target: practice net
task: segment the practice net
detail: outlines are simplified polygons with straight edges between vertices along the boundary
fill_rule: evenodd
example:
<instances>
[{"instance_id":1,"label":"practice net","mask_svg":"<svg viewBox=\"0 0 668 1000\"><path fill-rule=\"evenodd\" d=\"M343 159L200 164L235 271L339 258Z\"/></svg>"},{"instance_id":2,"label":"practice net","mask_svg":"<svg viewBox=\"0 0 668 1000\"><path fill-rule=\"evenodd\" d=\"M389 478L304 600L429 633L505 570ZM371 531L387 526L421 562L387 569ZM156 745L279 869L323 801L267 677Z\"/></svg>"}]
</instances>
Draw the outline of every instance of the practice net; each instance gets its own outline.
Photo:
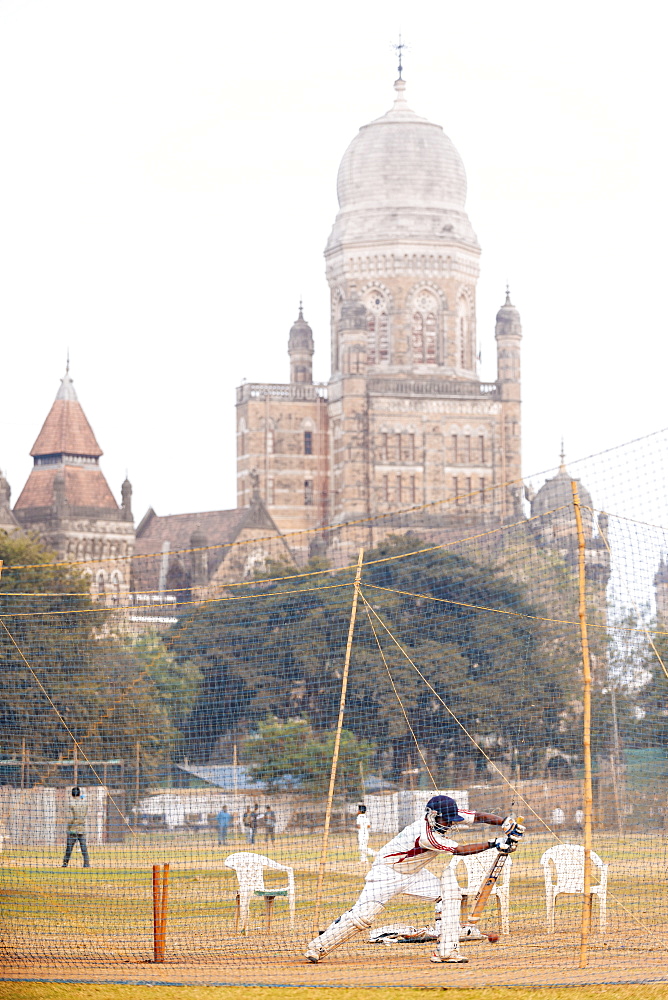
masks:
<instances>
[{"instance_id":1,"label":"practice net","mask_svg":"<svg viewBox=\"0 0 668 1000\"><path fill-rule=\"evenodd\" d=\"M505 517L484 514L500 506L477 494L279 539L254 536L235 545L210 544L179 554L192 575L155 591L141 587L162 553L131 559L133 591L121 598L90 598L90 565L57 563L30 538L0 534L0 660L2 665L0 775L0 893L3 976L16 978L323 985L460 985L655 982L668 981L666 850L668 763L668 575L666 525L668 431L661 432L505 488ZM503 834L497 825L458 823L442 835L424 823L426 804L435 794L450 796L464 813L523 816L526 832L506 861L478 923L469 922L478 891L499 851L464 855L452 845L484 844ZM431 963L441 926L451 926L455 908L465 964ZM197 584L197 566L226 559L231 569L216 585Z\"/></svg>"}]
</instances>

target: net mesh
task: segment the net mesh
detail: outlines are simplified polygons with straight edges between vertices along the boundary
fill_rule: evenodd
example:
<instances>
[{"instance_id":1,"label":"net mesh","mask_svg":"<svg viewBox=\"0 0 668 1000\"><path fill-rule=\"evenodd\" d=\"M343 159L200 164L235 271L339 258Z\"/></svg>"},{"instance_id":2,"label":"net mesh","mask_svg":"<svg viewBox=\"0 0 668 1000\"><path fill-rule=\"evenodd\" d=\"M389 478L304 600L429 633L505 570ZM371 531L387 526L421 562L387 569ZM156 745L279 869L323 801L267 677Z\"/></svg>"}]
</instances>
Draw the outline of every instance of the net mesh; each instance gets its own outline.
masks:
<instances>
[{"instance_id":1,"label":"net mesh","mask_svg":"<svg viewBox=\"0 0 668 1000\"><path fill-rule=\"evenodd\" d=\"M185 556L229 559L228 578L214 590L183 585L154 592L141 588L161 554L132 559L133 592L119 601L92 600L82 565L56 563L31 540L0 536L0 661L2 665L0 791L2 959L6 971L47 978L75 971L98 977L144 963L170 967L169 980L351 985L432 984L443 980L443 968L428 962L439 935L435 902L454 869L458 886L456 909L465 928L482 878L498 852L468 856L432 847L422 823L430 796L447 793L465 811L495 816L522 815L528 831L508 860L477 926L501 939L461 942L470 963L456 972L459 985L666 981L666 787L668 776L668 580L665 501L668 430L515 484L515 513L503 525L484 524L478 494L315 532L191 550ZM358 899L374 882L382 911L315 966L302 955L341 913L360 914ZM451 829L447 844L483 844L500 834L498 826L480 823ZM415 872L391 866L384 846L409 826L408 843L392 851L430 862ZM588 786L583 635L585 631L591 677L591 781ZM591 838L591 921L583 903L585 850Z\"/></svg>"}]
</instances>

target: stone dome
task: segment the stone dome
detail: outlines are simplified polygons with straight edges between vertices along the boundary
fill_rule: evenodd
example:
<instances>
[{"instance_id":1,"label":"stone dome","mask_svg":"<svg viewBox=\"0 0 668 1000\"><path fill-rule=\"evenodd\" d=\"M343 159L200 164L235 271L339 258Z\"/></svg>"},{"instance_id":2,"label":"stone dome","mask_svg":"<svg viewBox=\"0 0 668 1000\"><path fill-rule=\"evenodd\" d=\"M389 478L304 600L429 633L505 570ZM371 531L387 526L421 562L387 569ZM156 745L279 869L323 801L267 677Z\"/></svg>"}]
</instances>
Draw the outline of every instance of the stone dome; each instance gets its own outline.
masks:
<instances>
[{"instance_id":1,"label":"stone dome","mask_svg":"<svg viewBox=\"0 0 668 1000\"><path fill-rule=\"evenodd\" d=\"M496 323L509 327L520 322L520 317L519 312L510 299L510 291L508 287L506 289L506 297L504 305L498 310L496 317Z\"/></svg>"},{"instance_id":2,"label":"stone dome","mask_svg":"<svg viewBox=\"0 0 668 1000\"><path fill-rule=\"evenodd\" d=\"M393 108L381 117L362 127L345 152L338 171L337 189L340 211L329 242L330 246L340 241L365 235L375 238L406 236L426 236L451 240L458 237L477 247L477 241L465 211L467 184L463 162L453 143L440 126L419 116L409 108L404 96L405 81L400 79L395 82L396 98ZM366 225L360 225L360 216L368 220Z\"/></svg>"},{"instance_id":3,"label":"stone dome","mask_svg":"<svg viewBox=\"0 0 668 1000\"><path fill-rule=\"evenodd\" d=\"M555 544L570 547L577 547L576 522L571 484L573 479L566 468L562 449L560 468L556 476L546 480L531 501L532 529L548 544ZM593 538L594 520L592 498L588 490L579 479L575 479L581 508L581 518L585 539L588 543Z\"/></svg>"},{"instance_id":4,"label":"stone dome","mask_svg":"<svg viewBox=\"0 0 668 1000\"><path fill-rule=\"evenodd\" d=\"M559 508L566 507L572 510L573 498L571 482L572 478L562 463L557 475L550 479L546 480L537 492L531 504L531 510L532 516L539 516ZM588 507L592 507L592 500L591 495L581 481L576 479L578 486L578 494L581 505Z\"/></svg>"},{"instance_id":5,"label":"stone dome","mask_svg":"<svg viewBox=\"0 0 668 1000\"><path fill-rule=\"evenodd\" d=\"M312 329L308 323L304 320L302 303L300 303L298 317L290 329L289 338L289 351L298 350L309 350L313 353L313 334Z\"/></svg>"}]
</instances>

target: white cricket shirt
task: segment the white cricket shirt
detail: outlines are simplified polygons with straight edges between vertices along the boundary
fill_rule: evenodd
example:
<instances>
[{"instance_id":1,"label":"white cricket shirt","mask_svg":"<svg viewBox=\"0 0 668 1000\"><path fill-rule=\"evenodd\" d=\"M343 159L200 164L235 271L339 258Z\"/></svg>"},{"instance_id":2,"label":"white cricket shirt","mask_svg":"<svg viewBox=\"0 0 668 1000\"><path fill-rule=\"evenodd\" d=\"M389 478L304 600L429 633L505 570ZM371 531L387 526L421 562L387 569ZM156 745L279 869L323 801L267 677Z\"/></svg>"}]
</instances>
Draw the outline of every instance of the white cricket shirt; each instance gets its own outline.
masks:
<instances>
[{"instance_id":1,"label":"white cricket shirt","mask_svg":"<svg viewBox=\"0 0 668 1000\"><path fill-rule=\"evenodd\" d=\"M457 842L431 829L428 825L425 817L408 826L377 853L372 869L377 865L387 865L400 874L413 874L421 870L438 854L443 852L453 854L458 846ZM475 821L475 812L460 809L459 813L468 826Z\"/></svg>"}]
</instances>

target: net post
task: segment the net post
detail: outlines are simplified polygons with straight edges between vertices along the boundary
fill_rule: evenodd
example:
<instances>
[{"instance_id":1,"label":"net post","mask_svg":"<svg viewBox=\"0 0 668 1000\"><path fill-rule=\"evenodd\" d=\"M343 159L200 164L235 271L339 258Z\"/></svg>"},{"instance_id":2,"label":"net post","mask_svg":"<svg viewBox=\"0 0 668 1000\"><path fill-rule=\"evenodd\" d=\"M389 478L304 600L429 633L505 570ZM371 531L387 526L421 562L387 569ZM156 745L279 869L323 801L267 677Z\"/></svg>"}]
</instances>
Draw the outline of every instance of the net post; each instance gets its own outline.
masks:
<instances>
[{"instance_id":1,"label":"net post","mask_svg":"<svg viewBox=\"0 0 668 1000\"><path fill-rule=\"evenodd\" d=\"M168 892L169 870L169 863L164 863L162 876L162 889L160 913L160 931L159 946L160 956L159 961L164 963L166 944L166 937L168 906Z\"/></svg>"},{"instance_id":2,"label":"net post","mask_svg":"<svg viewBox=\"0 0 668 1000\"><path fill-rule=\"evenodd\" d=\"M161 961L160 954L160 926L161 916L160 865L153 865L152 872L153 908L153 929L154 951L154 962L157 963Z\"/></svg>"},{"instance_id":3,"label":"net post","mask_svg":"<svg viewBox=\"0 0 668 1000\"><path fill-rule=\"evenodd\" d=\"M140 785L140 741L137 739L135 746L135 786L134 790L135 806L135 827L138 827L139 823L139 807Z\"/></svg>"},{"instance_id":4,"label":"net post","mask_svg":"<svg viewBox=\"0 0 668 1000\"><path fill-rule=\"evenodd\" d=\"M593 796L592 791L591 744L591 676L586 611L585 543L577 484L576 480L571 480L571 484L577 533L578 551L578 575L579 591L578 614L579 619L583 666L583 748L584 770L584 892L581 919L581 929L579 967L586 968L588 960L588 948L591 925L592 908L591 879L592 817Z\"/></svg>"},{"instance_id":5,"label":"net post","mask_svg":"<svg viewBox=\"0 0 668 1000\"><path fill-rule=\"evenodd\" d=\"M350 659L355 625L361 575L364 553L364 549L360 547L354 583L354 590L346 648L338 718L331 767L321 856L319 864L314 917L314 934L319 934L320 911L329 833L342 727L345 708Z\"/></svg>"}]
</instances>

